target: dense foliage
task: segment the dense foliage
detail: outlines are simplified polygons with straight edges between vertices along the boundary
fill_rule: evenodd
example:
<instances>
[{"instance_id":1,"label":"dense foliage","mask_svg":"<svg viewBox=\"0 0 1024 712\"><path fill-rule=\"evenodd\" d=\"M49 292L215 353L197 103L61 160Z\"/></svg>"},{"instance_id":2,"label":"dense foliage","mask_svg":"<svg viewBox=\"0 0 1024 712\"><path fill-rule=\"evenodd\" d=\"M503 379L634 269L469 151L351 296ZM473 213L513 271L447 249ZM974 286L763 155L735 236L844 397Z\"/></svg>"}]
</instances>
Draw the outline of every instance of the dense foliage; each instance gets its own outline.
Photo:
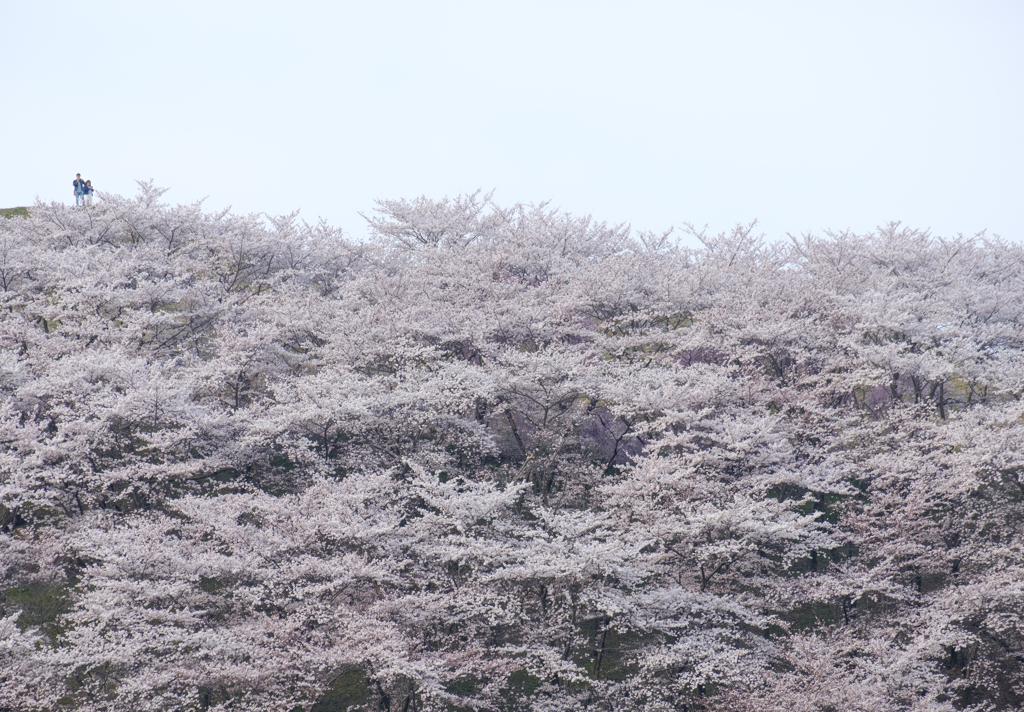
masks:
<instances>
[{"instance_id":1,"label":"dense foliage","mask_svg":"<svg viewBox=\"0 0 1024 712\"><path fill-rule=\"evenodd\" d=\"M1024 255L1020 246L980 237L942 239L892 225L870 235L832 234L767 245L746 228L702 239L702 250L537 206L498 207L482 196L378 202L368 243L290 216L269 220L160 204L161 191L146 183L136 199L109 196L90 209L38 204L26 216L0 221L0 438L1 710L691 710L1008 710L1024 705Z\"/></svg>"}]
</instances>

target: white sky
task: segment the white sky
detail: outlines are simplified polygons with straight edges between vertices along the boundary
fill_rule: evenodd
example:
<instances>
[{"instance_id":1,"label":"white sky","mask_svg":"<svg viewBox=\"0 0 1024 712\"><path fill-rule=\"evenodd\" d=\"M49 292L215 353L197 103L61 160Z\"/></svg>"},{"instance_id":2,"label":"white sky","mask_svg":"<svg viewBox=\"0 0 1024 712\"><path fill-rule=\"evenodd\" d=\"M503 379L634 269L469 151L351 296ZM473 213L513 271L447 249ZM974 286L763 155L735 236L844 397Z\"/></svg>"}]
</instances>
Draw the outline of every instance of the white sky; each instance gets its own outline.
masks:
<instances>
[{"instance_id":1,"label":"white sky","mask_svg":"<svg viewBox=\"0 0 1024 712\"><path fill-rule=\"evenodd\" d=\"M79 171L99 189L133 196L138 178L171 188L164 200L185 204L207 196L206 208L282 214L298 209L308 222L321 217L359 238L374 198L436 197L493 188L498 203L550 201L568 211L652 231L690 222L718 231L757 218L768 237L833 228L864 232L893 219L943 235L981 231L1024 240L1024 1L715 2L429 2L233 2L25 2L2 0L1 16L0 207L31 204L35 198L73 202L71 182Z\"/></svg>"}]
</instances>

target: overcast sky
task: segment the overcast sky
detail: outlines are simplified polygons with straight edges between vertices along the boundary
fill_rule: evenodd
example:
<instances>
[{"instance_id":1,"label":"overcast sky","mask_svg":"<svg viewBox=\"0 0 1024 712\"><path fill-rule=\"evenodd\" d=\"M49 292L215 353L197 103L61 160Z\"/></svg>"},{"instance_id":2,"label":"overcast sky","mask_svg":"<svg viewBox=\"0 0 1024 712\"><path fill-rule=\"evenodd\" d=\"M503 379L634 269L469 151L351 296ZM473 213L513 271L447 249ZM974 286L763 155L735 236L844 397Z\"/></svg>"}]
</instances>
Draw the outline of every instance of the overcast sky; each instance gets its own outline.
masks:
<instances>
[{"instance_id":1,"label":"overcast sky","mask_svg":"<svg viewBox=\"0 0 1024 712\"><path fill-rule=\"evenodd\" d=\"M321 217L359 238L375 198L444 197L483 188L500 203L551 201L565 210L650 231L690 222L717 231L756 219L769 238L828 228L865 232L894 219L944 235L987 231L1014 240L1024 240L1024 1L703 2L430 2L232 2L4 2L0 14L2 82L0 208L53 200L73 202L71 182L78 171L100 190L133 195L136 179L153 179L171 204L205 199L207 208L282 214L297 210L310 223Z\"/></svg>"}]
</instances>

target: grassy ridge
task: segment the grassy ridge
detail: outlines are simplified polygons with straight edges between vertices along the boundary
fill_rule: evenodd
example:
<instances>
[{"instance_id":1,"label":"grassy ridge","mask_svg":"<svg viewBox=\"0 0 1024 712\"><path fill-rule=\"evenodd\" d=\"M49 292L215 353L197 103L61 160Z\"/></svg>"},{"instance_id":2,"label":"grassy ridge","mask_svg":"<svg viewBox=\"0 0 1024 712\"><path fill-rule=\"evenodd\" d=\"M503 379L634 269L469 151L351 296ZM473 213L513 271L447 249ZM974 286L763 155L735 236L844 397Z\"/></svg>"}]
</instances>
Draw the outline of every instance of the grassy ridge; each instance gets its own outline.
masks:
<instances>
[{"instance_id":1,"label":"grassy ridge","mask_svg":"<svg viewBox=\"0 0 1024 712\"><path fill-rule=\"evenodd\" d=\"M0 209L0 215L6 218L10 218L16 216L23 216L27 217L29 214L27 207L15 207L13 208L8 208Z\"/></svg>"}]
</instances>

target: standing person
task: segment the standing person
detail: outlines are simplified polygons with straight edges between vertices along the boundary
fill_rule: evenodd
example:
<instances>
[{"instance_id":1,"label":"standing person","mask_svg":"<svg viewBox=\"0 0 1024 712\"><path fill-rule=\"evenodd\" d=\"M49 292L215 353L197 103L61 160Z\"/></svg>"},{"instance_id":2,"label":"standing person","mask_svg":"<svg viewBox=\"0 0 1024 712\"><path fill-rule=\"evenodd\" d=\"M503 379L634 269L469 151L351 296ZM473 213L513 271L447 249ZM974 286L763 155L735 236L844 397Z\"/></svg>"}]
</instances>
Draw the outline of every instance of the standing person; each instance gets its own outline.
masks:
<instances>
[{"instance_id":1,"label":"standing person","mask_svg":"<svg viewBox=\"0 0 1024 712\"><path fill-rule=\"evenodd\" d=\"M85 201L85 205L90 206L92 205L93 199L94 190L91 183L91 179L84 182L86 191L84 197Z\"/></svg>"},{"instance_id":2,"label":"standing person","mask_svg":"<svg viewBox=\"0 0 1024 712\"><path fill-rule=\"evenodd\" d=\"M81 178L81 174L77 172L76 178L73 182L74 192L76 200L76 205L84 205L85 200L84 199L86 192L86 183Z\"/></svg>"}]
</instances>

